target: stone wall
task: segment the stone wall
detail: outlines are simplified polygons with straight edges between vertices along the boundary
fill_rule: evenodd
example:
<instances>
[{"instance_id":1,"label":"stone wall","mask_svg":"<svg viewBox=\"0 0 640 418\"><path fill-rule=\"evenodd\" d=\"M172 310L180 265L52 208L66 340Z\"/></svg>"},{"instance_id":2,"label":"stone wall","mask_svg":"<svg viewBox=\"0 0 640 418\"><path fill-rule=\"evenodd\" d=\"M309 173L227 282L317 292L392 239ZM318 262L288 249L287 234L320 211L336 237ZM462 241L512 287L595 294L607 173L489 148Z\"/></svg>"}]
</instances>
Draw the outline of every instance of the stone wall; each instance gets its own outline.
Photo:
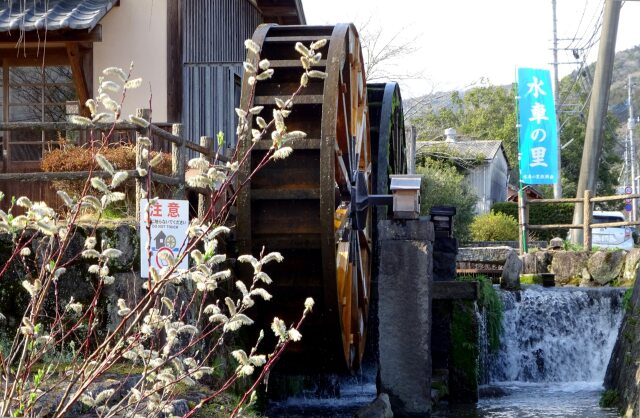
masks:
<instances>
[{"instance_id":1,"label":"stone wall","mask_svg":"<svg viewBox=\"0 0 640 418\"><path fill-rule=\"evenodd\" d=\"M640 282L636 280L630 297L625 303L625 313L611 357L604 380L605 393L608 400L609 406L617 406L622 414L626 417L633 418L640 416L640 293Z\"/></svg>"},{"instance_id":2,"label":"stone wall","mask_svg":"<svg viewBox=\"0 0 640 418\"><path fill-rule=\"evenodd\" d=\"M140 281L139 276L133 272L139 262L139 238L135 225L124 224L96 228L95 236L98 241L97 248L118 248L123 254L109 263L110 273L116 277L116 283L111 287L106 288L100 303L101 310L97 315L102 329L107 329L109 320L109 309L112 302L114 307L118 297L137 294L134 290L136 281ZM6 318L6 322L1 324L0 331L11 333L20 322L29 300L29 295L21 282L39 271L37 266L42 264L42 246L48 245L45 237L31 241L32 256L27 257L24 264L16 258L10 264L7 271L0 280L0 311ZM71 297L87 306L94 294L97 283L96 275L91 275L87 272L88 266L95 261L79 257L89 230L79 227L76 231L62 260L67 269L58 281L58 305L65 306ZM0 267L5 265L13 251L13 244L10 236L4 233L0 238ZM52 288L51 295L47 300L48 310L53 310L55 299ZM133 276L138 279L131 281L129 276Z\"/></svg>"},{"instance_id":3,"label":"stone wall","mask_svg":"<svg viewBox=\"0 0 640 418\"><path fill-rule=\"evenodd\" d=\"M633 286L640 261L640 247L629 251L619 250L614 251L604 250L592 252L553 250L536 251L525 255L521 257L524 263L523 274L554 273L556 286L580 286L584 287L615 286L628 287Z\"/></svg>"}]
</instances>

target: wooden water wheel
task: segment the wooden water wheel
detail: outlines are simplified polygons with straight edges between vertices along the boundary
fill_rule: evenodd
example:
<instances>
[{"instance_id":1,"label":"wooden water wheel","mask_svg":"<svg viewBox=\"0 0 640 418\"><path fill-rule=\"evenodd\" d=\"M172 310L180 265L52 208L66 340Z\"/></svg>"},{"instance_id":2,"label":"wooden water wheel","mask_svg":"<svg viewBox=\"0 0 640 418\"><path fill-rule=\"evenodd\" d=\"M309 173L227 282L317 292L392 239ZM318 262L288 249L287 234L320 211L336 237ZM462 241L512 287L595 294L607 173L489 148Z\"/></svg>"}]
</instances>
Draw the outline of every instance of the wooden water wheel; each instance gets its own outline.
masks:
<instances>
[{"instance_id":1,"label":"wooden water wheel","mask_svg":"<svg viewBox=\"0 0 640 418\"><path fill-rule=\"evenodd\" d=\"M239 195L237 235L240 252L258 254L263 249L281 252L286 260L282 263L271 267L273 300L263 307L260 315L265 326L276 315L290 323L299 317L306 297L313 297L317 304L304 327L302 343L293 345L282 361L285 368L295 370L342 371L358 369L363 355L370 299L371 263L373 251L371 210L363 212L356 222L352 209L357 172L368 192L373 193L373 172L378 168L372 158L367 90L359 38L353 25L341 24L334 26L292 26L260 25L252 39L261 47L261 57L268 58L275 73L271 79L259 82L254 90L244 77L240 107L265 106L261 114L271 116L277 98L285 100L297 89L302 71L299 54L294 48L297 41L307 45L322 38L330 42L321 50L323 58L314 68L328 73L326 80L312 78L306 88L294 100L292 111L286 120L287 129L307 132L307 137L288 143L294 150L292 155L283 160L271 162L255 175ZM243 181L272 145L271 139L260 140L253 147L250 138L245 138L240 145L243 155L248 152L249 163L239 177ZM247 60L255 65L260 57L250 52Z\"/></svg>"}]
</instances>

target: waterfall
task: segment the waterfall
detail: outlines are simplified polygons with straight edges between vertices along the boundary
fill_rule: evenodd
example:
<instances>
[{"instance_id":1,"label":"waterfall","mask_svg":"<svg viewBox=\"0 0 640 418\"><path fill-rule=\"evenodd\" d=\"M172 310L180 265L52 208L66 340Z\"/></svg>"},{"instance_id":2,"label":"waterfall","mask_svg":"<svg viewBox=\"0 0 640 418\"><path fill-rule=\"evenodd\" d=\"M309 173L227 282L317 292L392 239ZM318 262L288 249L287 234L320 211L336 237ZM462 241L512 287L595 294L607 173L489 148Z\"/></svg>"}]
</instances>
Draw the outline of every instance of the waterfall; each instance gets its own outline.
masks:
<instances>
[{"instance_id":1,"label":"waterfall","mask_svg":"<svg viewBox=\"0 0 640 418\"><path fill-rule=\"evenodd\" d=\"M492 383L505 382L602 382L623 314L622 299L624 290L615 288L543 288L539 286L528 286L523 290L516 292L499 291L503 304L502 330L500 347L497 353L491 354L481 348L485 355L484 362L487 380Z\"/></svg>"}]
</instances>

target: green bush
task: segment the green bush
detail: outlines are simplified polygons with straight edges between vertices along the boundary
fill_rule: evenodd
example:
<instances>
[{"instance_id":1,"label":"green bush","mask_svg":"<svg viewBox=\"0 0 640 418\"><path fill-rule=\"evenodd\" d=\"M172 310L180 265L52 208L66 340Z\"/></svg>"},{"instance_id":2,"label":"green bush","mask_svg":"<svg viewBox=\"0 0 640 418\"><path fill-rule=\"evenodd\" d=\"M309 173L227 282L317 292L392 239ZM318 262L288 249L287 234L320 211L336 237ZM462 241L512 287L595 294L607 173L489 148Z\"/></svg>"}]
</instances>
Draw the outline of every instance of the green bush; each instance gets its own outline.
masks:
<instances>
[{"instance_id":1,"label":"green bush","mask_svg":"<svg viewBox=\"0 0 640 418\"><path fill-rule=\"evenodd\" d=\"M512 216L497 212L492 212L476 216L471 223L470 227L472 238L476 241L505 241L518 240L518 221Z\"/></svg>"},{"instance_id":2,"label":"green bush","mask_svg":"<svg viewBox=\"0 0 640 418\"><path fill-rule=\"evenodd\" d=\"M454 219L454 236L463 242L470 240L469 226L473 218L477 198L466 181L463 174L459 173L453 166L444 162L426 158L421 166L416 167L417 174L422 175L421 201L421 215L428 215L432 206L456 206L456 215Z\"/></svg>"},{"instance_id":3,"label":"green bush","mask_svg":"<svg viewBox=\"0 0 640 418\"><path fill-rule=\"evenodd\" d=\"M570 203L562 203L558 204L535 204L529 205L529 224L533 225L552 224L571 224L573 220L574 204ZM509 215L517 219L518 213L517 203L513 202L502 202L496 203L492 206L492 211ZM562 229L540 230L535 230L534 233L538 239L548 241L555 237L566 238L569 229L561 228Z\"/></svg>"}]
</instances>

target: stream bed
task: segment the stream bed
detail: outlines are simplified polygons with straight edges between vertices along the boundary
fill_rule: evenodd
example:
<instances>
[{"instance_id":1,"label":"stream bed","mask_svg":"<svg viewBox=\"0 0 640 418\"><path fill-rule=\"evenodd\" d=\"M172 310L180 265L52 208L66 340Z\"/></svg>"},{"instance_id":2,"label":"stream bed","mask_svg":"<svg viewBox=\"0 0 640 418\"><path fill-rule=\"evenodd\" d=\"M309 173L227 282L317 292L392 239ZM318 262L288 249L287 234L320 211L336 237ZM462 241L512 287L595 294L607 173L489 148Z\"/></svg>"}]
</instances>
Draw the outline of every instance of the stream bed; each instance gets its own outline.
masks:
<instances>
[{"instance_id":1,"label":"stream bed","mask_svg":"<svg viewBox=\"0 0 640 418\"><path fill-rule=\"evenodd\" d=\"M529 383L515 382L503 382L490 387L506 392L505 396L493 397L482 397L476 406L458 406L449 408L445 405L433 411L432 418L545 418L549 417L566 418L615 418L619 417L615 409L599 407L598 402L603 388L600 382Z\"/></svg>"}]
</instances>

